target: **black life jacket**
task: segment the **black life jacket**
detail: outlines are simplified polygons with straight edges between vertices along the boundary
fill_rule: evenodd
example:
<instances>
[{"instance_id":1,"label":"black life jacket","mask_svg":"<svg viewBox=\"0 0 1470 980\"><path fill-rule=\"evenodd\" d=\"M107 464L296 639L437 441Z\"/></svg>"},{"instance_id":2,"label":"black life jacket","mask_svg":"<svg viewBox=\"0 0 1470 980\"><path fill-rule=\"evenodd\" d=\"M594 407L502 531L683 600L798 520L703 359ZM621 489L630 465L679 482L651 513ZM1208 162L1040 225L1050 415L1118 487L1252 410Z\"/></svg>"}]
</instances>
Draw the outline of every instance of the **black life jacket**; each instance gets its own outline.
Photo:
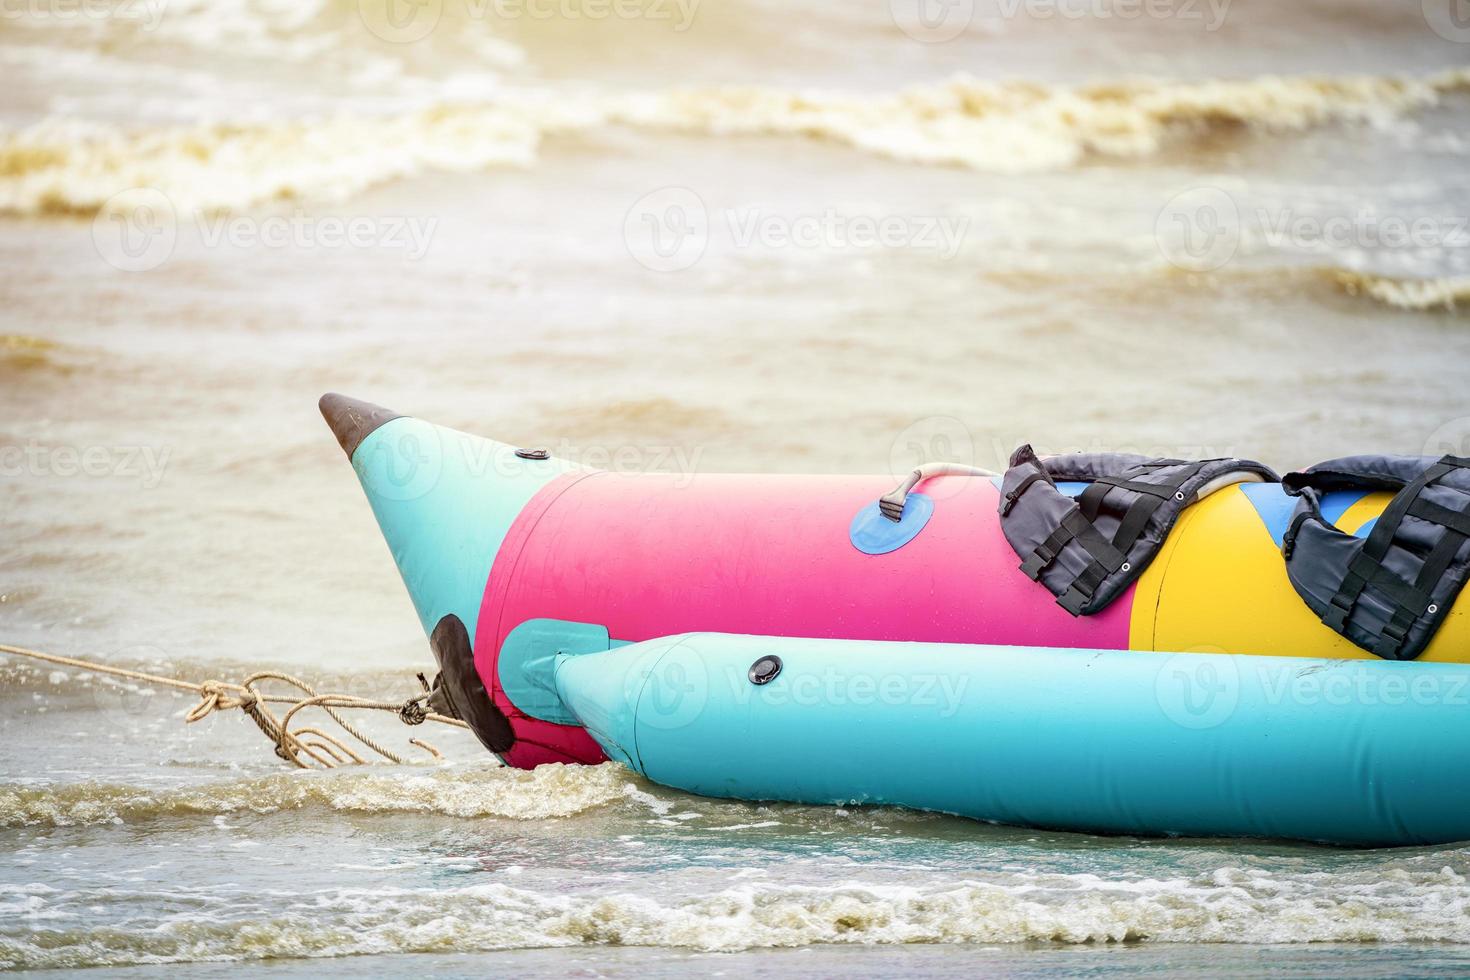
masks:
<instances>
[{"instance_id":1,"label":"black life jacket","mask_svg":"<svg viewBox=\"0 0 1470 980\"><path fill-rule=\"evenodd\" d=\"M1192 503L1224 487L1244 482L1277 482L1279 478L1271 469L1257 462L1230 458L1188 461L1116 453L1072 454L1039 459L1028 444L1014 452L1002 482L999 511L1002 531L1022 561L1021 570L1057 596L1058 604L1075 616L1100 612L1144 571L1159 550L1181 512ZM1092 484L1074 500L1056 489L1056 481L1086 481Z\"/></svg>"},{"instance_id":2,"label":"black life jacket","mask_svg":"<svg viewBox=\"0 0 1470 980\"><path fill-rule=\"evenodd\" d=\"M1412 660L1422 653L1450 609L1470 573L1470 458L1445 457L1358 456L1329 460L1283 478L1284 490L1299 497L1282 548L1289 578L1297 592L1328 627L1384 659ZM1397 491L1365 539L1347 534L1326 521L1321 513L1321 493L1332 490Z\"/></svg>"}]
</instances>

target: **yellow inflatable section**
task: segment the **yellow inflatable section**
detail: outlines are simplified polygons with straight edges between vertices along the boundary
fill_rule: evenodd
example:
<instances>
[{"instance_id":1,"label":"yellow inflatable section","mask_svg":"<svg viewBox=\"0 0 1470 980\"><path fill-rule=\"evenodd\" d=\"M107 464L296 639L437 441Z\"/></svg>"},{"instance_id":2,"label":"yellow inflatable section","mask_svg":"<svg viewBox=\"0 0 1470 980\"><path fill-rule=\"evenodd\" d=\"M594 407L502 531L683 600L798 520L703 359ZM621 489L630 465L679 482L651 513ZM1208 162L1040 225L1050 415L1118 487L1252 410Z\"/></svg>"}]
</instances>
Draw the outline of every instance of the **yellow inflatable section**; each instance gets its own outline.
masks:
<instances>
[{"instance_id":1,"label":"yellow inflatable section","mask_svg":"<svg viewBox=\"0 0 1470 980\"><path fill-rule=\"evenodd\" d=\"M1281 553L1262 518L1241 488L1232 487L1209 496L1185 511L1163 548L1137 584L1130 627L1130 646L1139 650L1257 654L1348 659L1375 659L1372 654L1324 626L1298 595L1289 581ZM1460 597L1429 646L1417 661L1470 662L1470 592L1468 588ZM1343 531L1354 532L1383 511L1393 495L1375 492L1352 504L1336 522Z\"/></svg>"}]
</instances>

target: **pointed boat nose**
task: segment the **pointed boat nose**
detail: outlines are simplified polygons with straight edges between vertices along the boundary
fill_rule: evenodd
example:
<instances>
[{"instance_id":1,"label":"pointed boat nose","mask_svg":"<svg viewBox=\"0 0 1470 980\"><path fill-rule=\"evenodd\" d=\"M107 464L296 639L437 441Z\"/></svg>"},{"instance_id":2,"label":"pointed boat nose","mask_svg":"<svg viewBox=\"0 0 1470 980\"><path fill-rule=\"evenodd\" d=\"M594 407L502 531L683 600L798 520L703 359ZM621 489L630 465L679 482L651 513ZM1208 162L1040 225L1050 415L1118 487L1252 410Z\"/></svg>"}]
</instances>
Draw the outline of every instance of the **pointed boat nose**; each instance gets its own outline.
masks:
<instances>
[{"instance_id":1,"label":"pointed boat nose","mask_svg":"<svg viewBox=\"0 0 1470 980\"><path fill-rule=\"evenodd\" d=\"M403 416L399 413L375 404L335 393L326 393L319 399L319 410L350 460L360 444L378 428L387 422Z\"/></svg>"},{"instance_id":2,"label":"pointed boat nose","mask_svg":"<svg viewBox=\"0 0 1470 980\"><path fill-rule=\"evenodd\" d=\"M410 417L361 400L334 393L322 396L319 409L350 460L427 634L448 614L459 617L472 641L491 566L512 523L538 490L574 466L559 458L519 458L514 447Z\"/></svg>"}]
</instances>

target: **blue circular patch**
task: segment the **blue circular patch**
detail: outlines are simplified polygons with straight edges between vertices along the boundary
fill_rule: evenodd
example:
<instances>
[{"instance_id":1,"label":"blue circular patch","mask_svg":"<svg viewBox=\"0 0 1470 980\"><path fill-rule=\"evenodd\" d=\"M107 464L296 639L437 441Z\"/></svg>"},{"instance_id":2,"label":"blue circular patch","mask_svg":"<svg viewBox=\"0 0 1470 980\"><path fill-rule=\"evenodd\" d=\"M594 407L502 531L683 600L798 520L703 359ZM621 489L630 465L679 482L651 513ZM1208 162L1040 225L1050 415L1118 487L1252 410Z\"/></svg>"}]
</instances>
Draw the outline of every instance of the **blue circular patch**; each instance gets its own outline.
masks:
<instances>
[{"instance_id":1,"label":"blue circular patch","mask_svg":"<svg viewBox=\"0 0 1470 980\"><path fill-rule=\"evenodd\" d=\"M893 522L884 517L876 501L864 507L854 518L850 526L850 542L861 552L871 555L886 554L901 548L919 534L934 513L934 502L930 497L921 493L910 493L907 497L900 521Z\"/></svg>"}]
</instances>

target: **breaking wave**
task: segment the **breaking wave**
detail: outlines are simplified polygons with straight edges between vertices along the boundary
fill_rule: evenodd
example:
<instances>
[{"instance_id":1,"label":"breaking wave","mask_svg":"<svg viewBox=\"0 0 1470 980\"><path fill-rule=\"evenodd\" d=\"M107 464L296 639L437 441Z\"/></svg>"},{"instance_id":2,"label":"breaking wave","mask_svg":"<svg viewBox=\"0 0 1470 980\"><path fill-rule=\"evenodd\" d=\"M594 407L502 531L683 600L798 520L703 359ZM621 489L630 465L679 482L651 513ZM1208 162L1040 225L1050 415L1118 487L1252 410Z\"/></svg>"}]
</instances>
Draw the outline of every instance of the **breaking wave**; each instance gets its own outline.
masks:
<instances>
[{"instance_id":1,"label":"breaking wave","mask_svg":"<svg viewBox=\"0 0 1470 980\"><path fill-rule=\"evenodd\" d=\"M1470 306L1470 276L1456 276L1424 279L1391 277L1346 270L1332 270L1331 274L1336 283L1349 294L1366 296L1392 307L1414 311L1458 311Z\"/></svg>"},{"instance_id":2,"label":"breaking wave","mask_svg":"<svg viewBox=\"0 0 1470 980\"><path fill-rule=\"evenodd\" d=\"M0 787L0 827L131 824L159 818L320 809L356 813L422 813L464 818L498 817L525 821L564 817L622 801L651 799L624 768L611 763L596 767L550 765L527 771L487 765L461 765L422 770L395 768L379 771L358 769L324 773L288 772L246 780L212 783L189 788L155 790L94 782L38 787L11 784Z\"/></svg>"},{"instance_id":3,"label":"breaking wave","mask_svg":"<svg viewBox=\"0 0 1470 980\"><path fill-rule=\"evenodd\" d=\"M131 897L102 887L67 893L39 883L13 889L0 905L0 967L36 968L328 956L397 952L462 952L544 947L615 945L726 951L822 944L991 943L1159 943L1470 942L1466 879L1447 867L1433 872L1336 876L1330 891L1311 874L1273 874L1262 870L1222 869L1193 877L1107 881L1090 874L1002 873L993 881L963 881L920 887L853 882L830 886L742 884L698 897L651 896L618 891L550 894L498 884L438 889L333 890L261 900L205 894L173 895L169 914L146 931L78 927L67 922L73 911L105 912ZM32 933L17 928L22 916L47 927Z\"/></svg>"},{"instance_id":4,"label":"breaking wave","mask_svg":"<svg viewBox=\"0 0 1470 980\"><path fill-rule=\"evenodd\" d=\"M341 200L378 184L428 171L476 171L495 166L531 166L547 137L618 125L707 136L780 135L833 141L872 154L915 163L960 166L988 172L1028 172L1066 168L1093 157L1135 158L1155 154L1169 142L1225 127L1249 127L1272 133L1339 123L1376 124L1437 103L1445 93L1470 88L1470 69L1414 78L1379 76L1278 76L1194 83L1139 81L1073 87L979 80L964 76L883 96L736 87L604 96L523 91L493 102L440 104L427 109L387 116L340 115L315 121L123 129L55 120L0 134L0 212L95 214L120 192L146 186L162 190L180 210L236 209L276 199Z\"/></svg>"}]
</instances>

